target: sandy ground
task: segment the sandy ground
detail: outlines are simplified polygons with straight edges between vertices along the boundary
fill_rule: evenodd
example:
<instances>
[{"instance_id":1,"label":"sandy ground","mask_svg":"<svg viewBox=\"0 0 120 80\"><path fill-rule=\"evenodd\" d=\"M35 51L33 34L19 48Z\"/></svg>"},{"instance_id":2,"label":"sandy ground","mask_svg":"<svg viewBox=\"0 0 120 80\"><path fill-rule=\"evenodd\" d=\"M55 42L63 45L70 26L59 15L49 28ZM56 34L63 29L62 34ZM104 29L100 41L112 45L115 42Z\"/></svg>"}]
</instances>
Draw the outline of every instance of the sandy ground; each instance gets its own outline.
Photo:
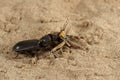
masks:
<instances>
[{"instance_id":1,"label":"sandy ground","mask_svg":"<svg viewBox=\"0 0 120 80\"><path fill-rule=\"evenodd\" d=\"M0 0L0 62L0 80L120 80L120 28L119 24L120 20L120 0ZM21 55L21 57L17 59L13 59L12 57L15 56L14 52L11 50L13 45L17 42L23 40L30 39L34 39L34 38L38 39L44 35L51 32L52 31L59 31L60 29L64 24L67 18L69 19L68 25L67 25L70 29L68 34L78 36L82 38L84 38L83 39L81 43L85 48L87 44L88 50L84 51L80 49L71 49L71 51L68 49L65 50L60 58L56 58L52 64L48 64L50 63L50 59L42 57L39 59L37 64L33 65L29 64L31 59L32 58ZM87 21L89 24L85 27Z\"/></svg>"}]
</instances>

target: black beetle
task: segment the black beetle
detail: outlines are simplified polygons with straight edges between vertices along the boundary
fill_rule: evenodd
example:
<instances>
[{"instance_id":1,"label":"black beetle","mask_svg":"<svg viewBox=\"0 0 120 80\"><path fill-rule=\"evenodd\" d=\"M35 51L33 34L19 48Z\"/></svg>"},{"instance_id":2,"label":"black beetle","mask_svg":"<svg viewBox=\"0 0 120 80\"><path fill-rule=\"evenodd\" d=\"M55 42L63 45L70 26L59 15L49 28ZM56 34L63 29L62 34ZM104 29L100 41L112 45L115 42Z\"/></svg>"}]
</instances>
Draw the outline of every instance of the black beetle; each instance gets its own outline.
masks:
<instances>
[{"instance_id":1,"label":"black beetle","mask_svg":"<svg viewBox=\"0 0 120 80\"><path fill-rule=\"evenodd\" d=\"M41 50L44 51L49 51L61 42L61 38L56 34L48 34L46 35L41 38L39 39L41 40L36 39L28 40L21 41L17 43L13 46L13 51L18 52L16 57L17 57L19 53L28 54L32 55L33 57L35 54L39 54L36 52Z\"/></svg>"}]
</instances>

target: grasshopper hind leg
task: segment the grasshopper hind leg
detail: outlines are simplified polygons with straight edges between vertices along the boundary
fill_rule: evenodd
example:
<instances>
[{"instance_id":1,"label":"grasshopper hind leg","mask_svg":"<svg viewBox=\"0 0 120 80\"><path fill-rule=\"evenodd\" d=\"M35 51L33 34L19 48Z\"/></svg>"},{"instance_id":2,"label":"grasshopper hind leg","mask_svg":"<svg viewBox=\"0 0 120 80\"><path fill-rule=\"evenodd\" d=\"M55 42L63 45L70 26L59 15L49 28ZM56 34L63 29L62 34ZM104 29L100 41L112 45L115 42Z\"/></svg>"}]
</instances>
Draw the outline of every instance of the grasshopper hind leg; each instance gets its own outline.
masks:
<instances>
[{"instance_id":1,"label":"grasshopper hind leg","mask_svg":"<svg viewBox=\"0 0 120 80\"><path fill-rule=\"evenodd\" d=\"M60 49L65 45L65 41L63 41L56 46L50 51L50 55L54 58L58 58L57 57L54 52L55 52Z\"/></svg>"}]
</instances>

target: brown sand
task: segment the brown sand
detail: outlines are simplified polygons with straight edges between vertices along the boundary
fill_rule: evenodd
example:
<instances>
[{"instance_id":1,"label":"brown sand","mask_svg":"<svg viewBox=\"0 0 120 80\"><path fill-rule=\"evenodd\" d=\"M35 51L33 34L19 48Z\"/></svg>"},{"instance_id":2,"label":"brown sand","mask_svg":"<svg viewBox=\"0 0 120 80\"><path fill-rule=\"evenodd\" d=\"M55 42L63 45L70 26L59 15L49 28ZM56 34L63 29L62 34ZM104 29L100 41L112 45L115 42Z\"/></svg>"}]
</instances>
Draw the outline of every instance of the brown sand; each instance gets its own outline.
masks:
<instances>
[{"instance_id":1,"label":"brown sand","mask_svg":"<svg viewBox=\"0 0 120 80\"><path fill-rule=\"evenodd\" d=\"M120 20L120 0L0 0L0 80L120 80L120 32L120 28L119 24ZM67 48L65 52L63 52L63 56L59 58L56 58L52 64L48 64L50 63L50 59L45 58L41 57L36 65L32 65L29 63L31 59L30 57L26 57L22 55L18 59L14 59L11 57L15 56L14 52L10 50L14 44L19 41L27 39L34 39L34 38L38 39L47 33L49 33L52 31L59 31L65 22L67 18L69 19L68 26L70 30L68 34L73 35L80 36L84 39L81 43L81 44L84 48L86 44L89 49L84 51L79 49L71 49L71 53ZM85 26L87 21L89 26Z\"/></svg>"}]
</instances>

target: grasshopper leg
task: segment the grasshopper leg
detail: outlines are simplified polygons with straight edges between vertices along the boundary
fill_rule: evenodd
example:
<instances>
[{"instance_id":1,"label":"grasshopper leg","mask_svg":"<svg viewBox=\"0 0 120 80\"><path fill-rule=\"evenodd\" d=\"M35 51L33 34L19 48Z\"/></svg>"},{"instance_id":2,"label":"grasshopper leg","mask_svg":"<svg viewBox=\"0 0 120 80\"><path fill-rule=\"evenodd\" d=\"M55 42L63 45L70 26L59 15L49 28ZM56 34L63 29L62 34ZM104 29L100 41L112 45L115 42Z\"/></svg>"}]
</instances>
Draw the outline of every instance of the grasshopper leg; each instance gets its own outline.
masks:
<instances>
[{"instance_id":1,"label":"grasshopper leg","mask_svg":"<svg viewBox=\"0 0 120 80\"><path fill-rule=\"evenodd\" d=\"M51 52L55 52L57 50L61 48L65 45L65 41L62 42L52 49Z\"/></svg>"}]
</instances>

